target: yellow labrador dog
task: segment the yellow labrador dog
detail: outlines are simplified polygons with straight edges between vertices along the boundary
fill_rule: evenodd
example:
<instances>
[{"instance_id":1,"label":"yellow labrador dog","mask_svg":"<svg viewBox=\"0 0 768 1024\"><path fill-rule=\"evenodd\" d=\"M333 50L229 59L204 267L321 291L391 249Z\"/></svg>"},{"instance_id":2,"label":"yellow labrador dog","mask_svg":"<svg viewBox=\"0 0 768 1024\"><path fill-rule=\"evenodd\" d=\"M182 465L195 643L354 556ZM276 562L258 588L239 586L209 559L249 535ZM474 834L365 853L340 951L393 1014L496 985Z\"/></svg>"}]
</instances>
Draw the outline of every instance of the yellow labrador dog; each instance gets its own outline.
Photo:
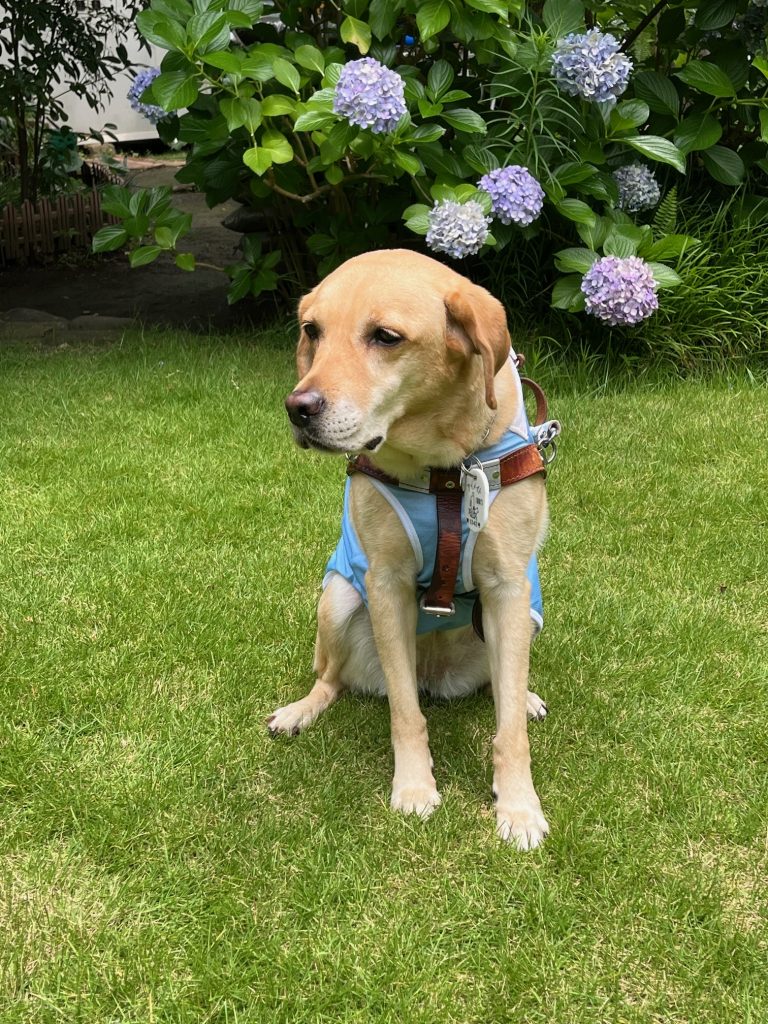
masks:
<instances>
[{"instance_id":1,"label":"yellow labrador dog","mask_svg":"<svg viewBox=\"0 0 768 1024\"><path fill-rule=\"evenodd\" d=\"M298 734L347 689L388 695L394 760L391 807L427 818L442 801L433 774L426 722L419 705L419 689L454 697L491 683L496 713L493 790L499 836L526 850L540 845L549 830L531 776L527 716L544 717L546 706L527 688L531 625L527 566L546 530L547 510L543 472L537 471L499 490L486 512L488 520L476 534L469 572L482 602L483 643L469 625L417 635L418 548L376 478L416 482L432 471L457 467L477 450L492 447L521 416L522 394L512 361L504 307L488 292L437 261L405 249L370 252L345 262L302 300L299 309L301 332L297 354L299 382L285 402L299 444L330 453L363 453L370 472L353 473L348 483L349 517L365 558L366 601L342 574L331 572L320 601L314 664L317 680L306 697L276 711L267 722L272 733Z\"/></svg>"}]
</instances>

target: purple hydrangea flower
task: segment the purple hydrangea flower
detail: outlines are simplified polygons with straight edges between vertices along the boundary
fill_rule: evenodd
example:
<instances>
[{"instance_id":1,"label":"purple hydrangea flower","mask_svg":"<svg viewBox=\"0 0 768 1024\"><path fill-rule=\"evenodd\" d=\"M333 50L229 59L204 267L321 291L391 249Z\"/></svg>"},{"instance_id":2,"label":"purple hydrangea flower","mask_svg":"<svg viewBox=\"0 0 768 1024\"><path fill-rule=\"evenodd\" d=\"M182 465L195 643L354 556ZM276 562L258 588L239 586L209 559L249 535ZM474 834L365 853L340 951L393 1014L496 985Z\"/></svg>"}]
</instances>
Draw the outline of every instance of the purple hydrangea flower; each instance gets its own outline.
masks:
<instances>
[{"instance_id":1,"label":"purple hydrangea flower","mask_svg":"<svg viewBox=\"0 0 768 1024\"><path fill-rule=\"evenodd\" d=\"M404 98L404 81L399 75L374 59L366 57L348 63L343 67L336 88L333 109L351 124L366 128L377 134L393 132L407 109Z\"/></svg>"},{"instance_id":2,"label":"purple hydrangea flower","mask_svg":"<svg viewBox=\"0 0 768 1024\"><path fill-rule=\"evenodd\" d=\"M518 165L511 165L500 169L496 169L483 176L478 183L478 187L491 195L493 214L505 225L513 223L523 226L530 225L540 214L543 207L544 192L539 183L526 168Z\"/></svg>"},{"instance_id":3,"label":"purple hydrangea flower","mask_svg":"<svg viewBox=\"0 0 768 1024\"><path fill-rule=\"evenodd\" d=\"M655 207L659 201L661 194L657 180L650 169L638 163L635 163L622 167L613 172L613 177L618 187L618 207L631 213L635 213Z\"/></svg>"},{"instance_id":4,"label":"purple hydrangea flower","mask_svg":"<svg viewBox=\"0 0 768 1024\"><path fill-rule=\"evenodd\" d=\"M650 268L643 260L635 256L624 258L605 256L594 263L584 276L581 285L581 290L586 297L586 311L611 325L631 325L641 322L658 309L657 286Z\"/></svg>"},{"instance_id":5,"label":"purple hydrangea flower","mask_svg":"<svg viewBox=\"0 0 768 1024\"><path fill-rule=\"evenodd\" d=\"M567 94L595 102L612 102L626 90L633 63L620 50L620 42L611 35L595 29L583 34L572 33L560 40L552 58L552 72L559 88Z\"/></svg>"},{"instance_id":6,"label":"purple hydrangea flower","mask_svg":"<svg viewBox=\"0 0 768 1024\"><path fill-rule=\"evenodd\" d=\"M152 104L142 103L140 99L143 93L151 83L161 72L160 68L146 68L138 71L126 95L132 108L146 117L154 124L169 115L162 107Z\"/></svg>"},{"instance_id":7,"label":"purple hydrangea flower","mask_svg":"<svg viewBox=\"0 0 768 1024\"><path fill-rule=\"evenodd\" d=\"M429 228L426 237L426 244L436 252L442 252L459 259L477 253L486 241L491 218L486 216L480 204L472 200L462 204L452 201L444 200L435 204L428 216Z\"/></svg>"}]
</instances>

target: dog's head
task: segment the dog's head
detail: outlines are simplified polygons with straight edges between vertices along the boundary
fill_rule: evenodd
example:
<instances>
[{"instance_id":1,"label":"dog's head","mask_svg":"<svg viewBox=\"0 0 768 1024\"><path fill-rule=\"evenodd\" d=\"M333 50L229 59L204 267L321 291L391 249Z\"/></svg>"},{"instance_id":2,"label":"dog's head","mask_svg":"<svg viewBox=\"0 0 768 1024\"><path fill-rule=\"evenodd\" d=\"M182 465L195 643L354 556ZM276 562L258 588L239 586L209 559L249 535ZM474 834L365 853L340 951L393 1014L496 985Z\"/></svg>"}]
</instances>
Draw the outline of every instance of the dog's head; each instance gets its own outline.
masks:
<instances>
[{"instance_id":1,"label":"dog's head","mask_svg":"<svg viewBox=\"0 0 768 1024\"><path fill-rule=\"evenodd\" d=\"M377 451L385 442L400 443L415 419L424 430L445 431L446 416L464 416L477 406L478 393L487 406L495 409L494 377L507 358L511 344L503 306L486 291L437 261L407 250L381 250L353 258L338 268L299 303L300 336L297 353L299 383L285 402L299 444L330 452Z\"/></svg>"}]
</instances>

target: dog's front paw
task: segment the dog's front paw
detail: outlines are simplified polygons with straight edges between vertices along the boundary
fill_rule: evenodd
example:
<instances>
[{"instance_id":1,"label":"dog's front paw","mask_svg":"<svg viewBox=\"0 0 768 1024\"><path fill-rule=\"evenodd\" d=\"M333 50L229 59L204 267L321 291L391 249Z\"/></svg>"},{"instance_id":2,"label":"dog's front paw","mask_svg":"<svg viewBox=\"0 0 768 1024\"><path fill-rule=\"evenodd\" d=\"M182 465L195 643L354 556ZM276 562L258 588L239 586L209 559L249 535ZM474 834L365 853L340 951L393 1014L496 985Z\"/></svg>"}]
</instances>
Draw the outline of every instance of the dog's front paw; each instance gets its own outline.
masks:
<instances>
[{"instance_id":1,"label":"dog's front paw","mask_svg":"<svg viewBox=\"0 0 768 1024\"><path fill-rule=\"evenodd\" d=\"M312 724L317 716L317 711L309 704L305 698L278 709L267 719L267 727L270 733L274 737L281 734L295 736Z\"/></svg>"},{"instance_id":2,"label":"dog's front paw","mask_svg":"<svg viewBox=\"0 0 768 1024\"><path fill-rule=\"evenodd\" d=\"M527 696L527 717L532 720L543 720L546 716L548 712L547 704L533 691L528 691Z\"/></svg>"},{"instance_id":3,"label":"dog's front paw","mask_svg":"<svg viewBox=\"0 0 768 1024\"><path fill-rule=\"evenodd\" d=\"M424 819L428 818L441 803L442 799L434 784L401 784L394 783L391 798L391 808L405 814L415 814Z\"/></svg>"},{"instance_id":4,"label":"dog's front paw","mask_svg":"<svg viewBox=\"0 0 768 1024\"><path fill-rule=\"evenodd\" d=\"M522 805L514 807L497 808L497 833L502 840L513 843L521 851L531 850L539 846L544 840L549 831L549 826L539 807Z\"/></svg>"}]
</instances>

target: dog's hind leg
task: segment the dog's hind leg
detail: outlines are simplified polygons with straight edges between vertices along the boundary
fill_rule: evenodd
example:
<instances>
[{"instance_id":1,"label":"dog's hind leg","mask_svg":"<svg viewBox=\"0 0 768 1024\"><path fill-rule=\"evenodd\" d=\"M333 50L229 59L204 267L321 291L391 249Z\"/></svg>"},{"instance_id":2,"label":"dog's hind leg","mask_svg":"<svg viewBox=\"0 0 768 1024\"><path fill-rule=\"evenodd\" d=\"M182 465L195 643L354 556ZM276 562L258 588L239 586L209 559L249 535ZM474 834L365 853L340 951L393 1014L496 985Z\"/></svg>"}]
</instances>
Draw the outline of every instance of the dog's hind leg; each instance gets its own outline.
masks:
<instances>
[{"instance_id":1,"label":"dog's hind leg","mask_svg":"<svg viewBox=\"0 0 768 1024\"><path fill-rule=\"evenodd\" d=\"M314 669L317 677L314 685L304 698L276 710L267 720L268 731L274 736L281 734L297 735L315 721L319 715L338 699L345 687L340 678L346 656L344 639L348 622L351 616L361 604L361 599L355 590L341 576L334 576L321 596L318 608L318 626L315 646Z\"/></svg>"}]
</instances>

